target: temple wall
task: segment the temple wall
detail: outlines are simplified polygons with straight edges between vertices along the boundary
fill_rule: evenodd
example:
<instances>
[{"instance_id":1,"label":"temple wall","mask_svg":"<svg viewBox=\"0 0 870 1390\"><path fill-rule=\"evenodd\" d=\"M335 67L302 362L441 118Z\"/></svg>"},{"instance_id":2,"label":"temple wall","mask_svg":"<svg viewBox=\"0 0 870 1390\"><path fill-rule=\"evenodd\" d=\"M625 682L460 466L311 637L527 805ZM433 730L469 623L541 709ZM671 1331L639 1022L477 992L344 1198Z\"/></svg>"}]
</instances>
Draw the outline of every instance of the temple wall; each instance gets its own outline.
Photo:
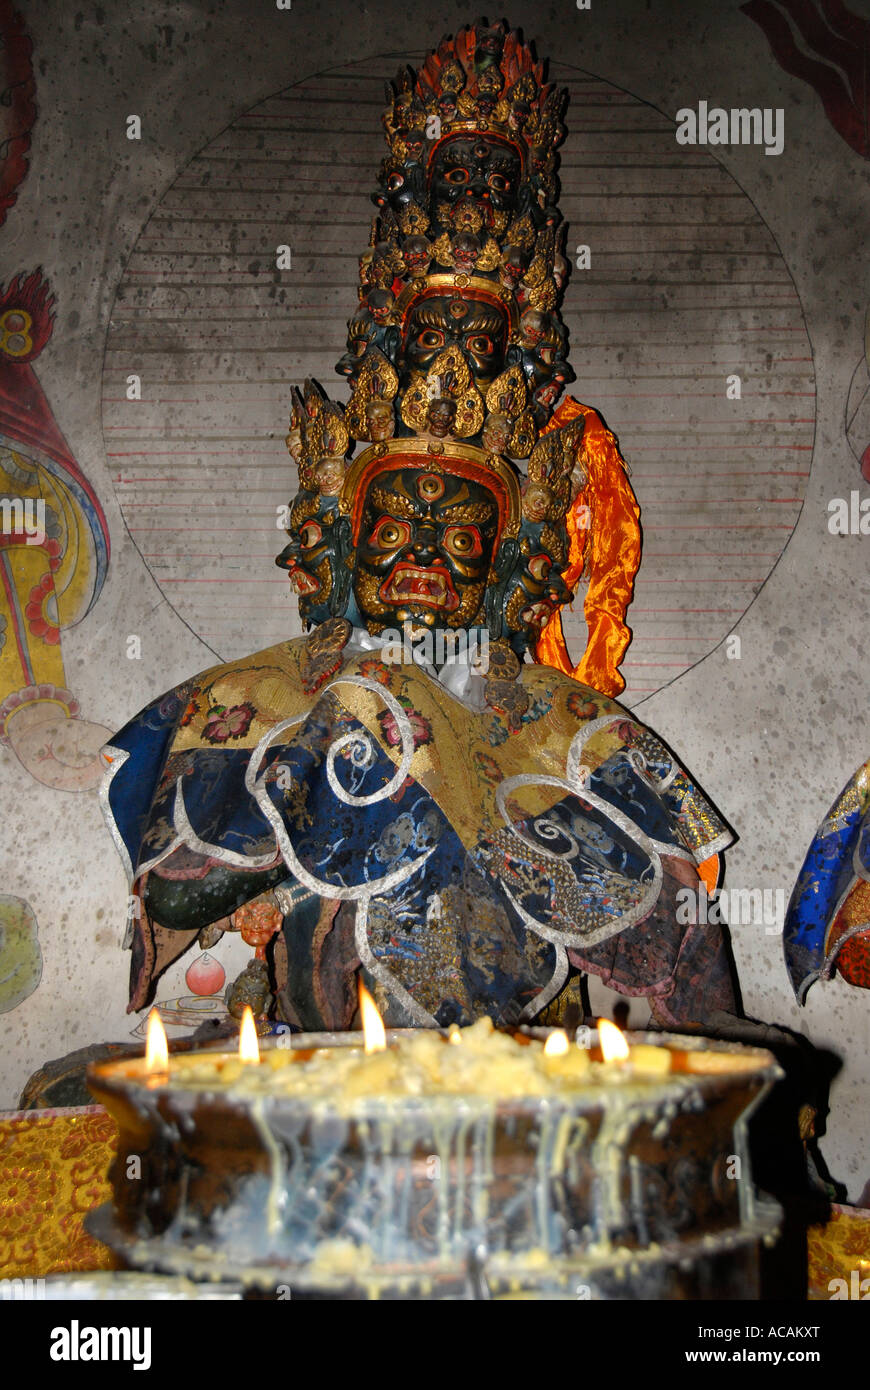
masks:
<instances>
[{"instance_id":1,"label":"temple wall","mask_svg":"<svg viewBox=\"0 0 870 1390\"><path fill-rule=\"evenodd\" d=\"M637 0L543 7L518 0L506 17L526 31L571 91L561 184L570 247L589 246L590 269L575 268L565 301L577 398L600 409L620 439L641 505L645 551L630 621L626 703L670 744L741 838L728 857L728 883L787 901L817 824L868 752L865 740L868 534L831 535L828 502L867 491L857 457L870 443L870 414L862 412L868 284L863 247L867 162L831 125L815 92L776 63L764 35L733 0L649 5ZM380 142L382 80L475 14L466 7L295 3L287 9L235 0L140 7L21 3L34 46L37 113L26 176L0 230L0 283L41 264L57 300L54 334L33 368L57 426L104 511L112 544L107 577L92 611L60 634L64 684L84 719L114 731L152 698L195 671L299 633L298 617L272 557L281 546L275 511L296 489L284 445L290 384L312 374L341 398L333 370L355 300L356 259L366 242ZM0 1108L14 1106L24 1082L42 1062L93 1042L128 1039L137 1020L127 1015L126 884L94 790L59 790L39 782L38 748L26 767L8 746L0 750L3 812L1 895L22 900L37 923L43 970L31 950L29 993L0 992ZM854 1201L869 1181L865 1120L870 1102L870 1022L866 995L837 979L813 986L804 1009L793 1001L776 923L734 926L731 936L747 1013L802 1033L841 1060L820 1149ZM784 146L680 147L674 138L674 114L703 102L784 112ZM231 979L249 952L228 936L213 951ZM186 959L163 977L160 1000L184 998ZM580 599L565 630L578 657L584 634ZM292 248L291 268L275 269L278 245ZM128 399L129 375L140 376L141 401ZM129 116L141 117L141 139L128 139Z\"/></svg>"}]
</instances>

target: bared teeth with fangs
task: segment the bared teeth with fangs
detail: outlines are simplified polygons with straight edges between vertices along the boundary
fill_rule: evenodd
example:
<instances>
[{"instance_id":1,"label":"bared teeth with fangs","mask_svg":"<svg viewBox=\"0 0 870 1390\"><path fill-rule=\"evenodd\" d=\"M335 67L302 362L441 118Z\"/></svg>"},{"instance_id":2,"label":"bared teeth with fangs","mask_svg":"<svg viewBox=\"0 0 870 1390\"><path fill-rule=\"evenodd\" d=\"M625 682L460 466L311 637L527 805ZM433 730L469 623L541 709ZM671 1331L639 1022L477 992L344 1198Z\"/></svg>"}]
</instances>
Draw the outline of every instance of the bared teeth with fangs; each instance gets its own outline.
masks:
<instances>
[{"instance_id":1,"label":"bared teeth with fangs","mask_svg":"<svg viewBox=\"0 0 870 1390\"><path fill-rule=\"evenodd\" d=\"M415 603L452 611L459 606L459 600L448 575L443 571L405 566L395 569L390 577L381 587L380 596L384 601L394 603Z\"/></svg>"},{"instance_id":2,"label":"bared teeth with fangs","mask_svg":"<svg viewBox=\"0 0 870 1390\"><path fill-rule=\"evenodd\" d=\"M305 596L317 592L320 587L319 582L299 569L290 573L290 581L298 596Z\"/></svg>"}]
</instances>

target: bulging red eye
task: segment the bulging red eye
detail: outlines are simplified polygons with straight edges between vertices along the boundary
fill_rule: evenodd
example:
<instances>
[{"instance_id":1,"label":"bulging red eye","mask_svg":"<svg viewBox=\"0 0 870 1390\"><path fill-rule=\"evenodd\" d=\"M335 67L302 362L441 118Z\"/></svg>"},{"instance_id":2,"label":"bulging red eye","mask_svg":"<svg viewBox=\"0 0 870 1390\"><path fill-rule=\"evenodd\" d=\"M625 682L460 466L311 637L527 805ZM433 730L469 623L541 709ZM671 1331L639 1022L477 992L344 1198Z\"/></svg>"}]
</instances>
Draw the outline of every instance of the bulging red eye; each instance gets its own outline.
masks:
<instances>
[{"instance_id":1,"label":"bulging red eye","mask_svg":"<svg viewBox=\"0 0 870 1390\"><path fill-rule=\"evenodd\" d=\"M398 172L394 172L390 176L387 184L389 191L396 191L404 185L405 181L404 175Z\"/></svg>"},{"instance_id":2,"label":"bulging red eye","mask_svg":"<svg viewBox=\"0 0 870 1390\"><path fill-rule=\"evenodd\" d=\"M300 528L300 538L303 549L310 549L322 539L322 529L316 521L310 520L304 523Z\"/></svg>"},{"instance_id":3,"label":"bulging red eye","mask_svg":"<svg viewBox=\"0 0 870 1390\"><path fill-rule=\"evenodd\" d=\"M503 175L498 173L491 173L487 180L490 187L500 192L505 191L510 188L510 180Z\"/></svg>"},{"instance_id":4,"label":"bulging red eye","mask_svg":"<svg viewBox=\"0 0 870 1390\"><path fill-rule=\"evenodd\" d=\"M468 169L457 167L445 171L445 177L446 181L452 184L460 185L468 182L469 176Z\"/></svg>"},{"instance_id":5,"label":"bulging red eye","mask_svg":"<svg viewBox=\"0 0 870 1390\"><path fill-rule=\"evenodd\" d=\"M482 546L479 533L476 527L453 526L446 529L443 542L444 548L450 553L460 559L478 558L482 553Z\"/></svg>"},{"instance_id":6,"label":"bulging red eye","mask_svg":"<svg viewBox=\"0 0 870 1390\"><path fill-rule=\"evenodd\" d=\"M480 355L490 355L494 350L494 344L492 339L485 335L471 335L466 340L466 346L470 352Z\"/></svg>"},{"instance_id":7,"label":"bulging red eye","mask_svg":"<svg viewBox=\"0 0 870 1390\"><path fill-rule=\"evenodd\" d=\"M399 548L407 544L410 539L411 533L410 527L406 522L387 516L380 518L372 533L371 540L372 545L386 551Z\"/></svg>"},{"instance_id":8,"label":"bulging red eye","mask_svg":"<svg viewBox=\"0 0 870 1390\"><path fill-rule=\"evenodd\" d=\"M437 348L444 345L445 339L443 331L434 329L426 329L419 334L417 340L418 346L427 349Z\"/></svg>"}]
</instances>

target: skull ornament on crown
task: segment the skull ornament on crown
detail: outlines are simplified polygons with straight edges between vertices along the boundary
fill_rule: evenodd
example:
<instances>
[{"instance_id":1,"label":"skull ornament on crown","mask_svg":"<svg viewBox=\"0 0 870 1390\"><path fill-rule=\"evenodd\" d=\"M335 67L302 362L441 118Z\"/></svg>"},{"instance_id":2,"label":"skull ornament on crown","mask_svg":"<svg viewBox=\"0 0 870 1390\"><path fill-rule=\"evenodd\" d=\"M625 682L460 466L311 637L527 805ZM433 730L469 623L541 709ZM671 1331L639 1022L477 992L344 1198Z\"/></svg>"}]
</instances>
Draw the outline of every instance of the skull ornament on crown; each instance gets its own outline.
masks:
<instances>
[{"instance_id":1,"label":"skull ornament on crown","mask_svg":"<svg viewBox=\"0 0 870 1390\"><path fill-rule=\"evenodd\" d=\"M307 625L339 618L376 636L409 620L426 628L483 628L522 661L526 653L553 662L541 639L571 596L584 567L585 534L579 541L571 520L587 499L586 408L559 398L574 375L567 361L568 335L558 310L567 277L556 174L566 94L544 80L544 67L515 30L478 23L442 40L417 73L406 67L389 87L384 124L390 152L382 163L369 247L360 260L359 307L348 322L347 350L335 367L351 387L346 407L330 401L315 382L295 394L287 445L300 471L301 491L289 511L289 543L276 562L289 571Z\"/></svg>"}]
</instances>

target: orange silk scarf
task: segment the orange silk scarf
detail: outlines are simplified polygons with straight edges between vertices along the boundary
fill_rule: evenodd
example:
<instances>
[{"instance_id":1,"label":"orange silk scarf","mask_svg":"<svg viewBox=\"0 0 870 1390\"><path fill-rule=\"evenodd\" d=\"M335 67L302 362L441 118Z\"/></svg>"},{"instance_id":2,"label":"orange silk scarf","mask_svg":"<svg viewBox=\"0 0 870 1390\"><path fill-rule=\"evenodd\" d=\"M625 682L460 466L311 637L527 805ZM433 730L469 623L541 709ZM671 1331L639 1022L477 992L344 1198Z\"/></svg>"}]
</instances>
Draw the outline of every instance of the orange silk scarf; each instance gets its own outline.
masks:
<instances>
[{"instance_id":1,"label":"orange silk scarf","mask_svg":"<svg viewBox=\"0 0 870 1390\"><path fill-rule=\"evenodd\" d=\"M566 518L570 542L568 565L562 576L572 593L585 569L590 581L583 609L589 634L584 655L576 666L571 662L564 638L560 612L555 613L542 632L534 651L536 660L569 675L603 694L616 697L626 686L618 668L632 636L624 620L640 560L641 542L638 506L617 441L595 410L569 396L555 412L545 431L561 427L583 414L585 421L582 462L587 474L587 484L577 495Z\"/></svg>"}]
</instances>

